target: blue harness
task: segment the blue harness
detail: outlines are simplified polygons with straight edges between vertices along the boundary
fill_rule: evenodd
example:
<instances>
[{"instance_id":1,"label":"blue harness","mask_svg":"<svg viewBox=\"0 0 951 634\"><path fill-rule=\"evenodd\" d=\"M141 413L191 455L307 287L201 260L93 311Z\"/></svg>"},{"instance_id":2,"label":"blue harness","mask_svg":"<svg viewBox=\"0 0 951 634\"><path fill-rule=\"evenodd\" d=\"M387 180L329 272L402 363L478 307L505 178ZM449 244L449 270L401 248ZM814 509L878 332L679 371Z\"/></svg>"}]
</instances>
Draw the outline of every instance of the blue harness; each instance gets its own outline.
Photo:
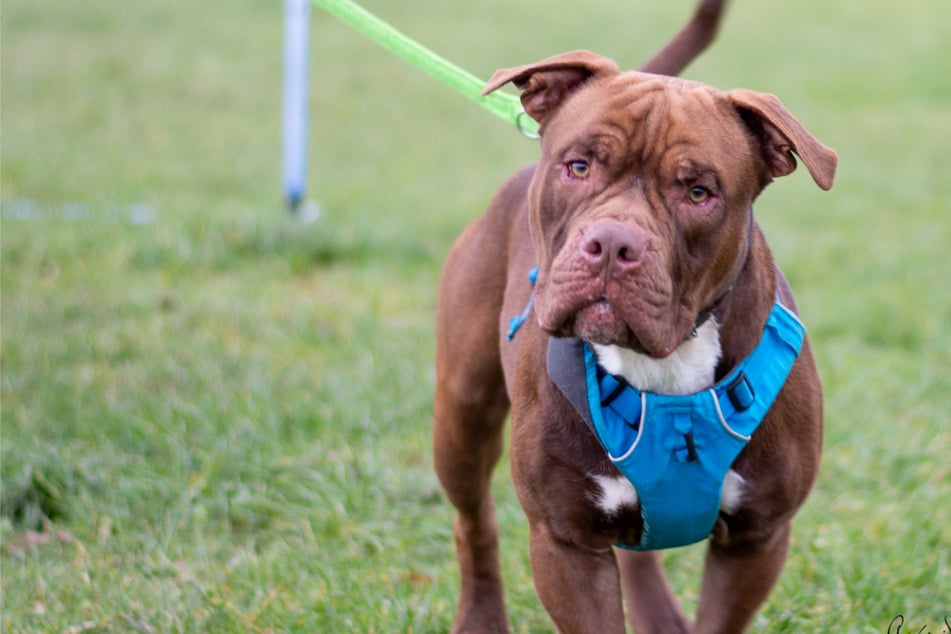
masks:
<instances>
[{"instance_id":1,"label":"blue harness","mask_svg":"<svg viewBox=\"0 0 951 634\"><path fill-rule=\"evenodd\" d=\"M640 391L601 368L591 347L580 339L550 338L547 363L549 375L594 432L613 464L631 481L637 492L644 524L640 543L617 545L637 550L655 550L691 544L708 537L718 517L722 487L726 474L763 419L784 384L804 341L805 329L797 317L777 300L768 318L760 341L752 353L711 389L688 395L667 395Z\"/></svg>"}]
</instances>

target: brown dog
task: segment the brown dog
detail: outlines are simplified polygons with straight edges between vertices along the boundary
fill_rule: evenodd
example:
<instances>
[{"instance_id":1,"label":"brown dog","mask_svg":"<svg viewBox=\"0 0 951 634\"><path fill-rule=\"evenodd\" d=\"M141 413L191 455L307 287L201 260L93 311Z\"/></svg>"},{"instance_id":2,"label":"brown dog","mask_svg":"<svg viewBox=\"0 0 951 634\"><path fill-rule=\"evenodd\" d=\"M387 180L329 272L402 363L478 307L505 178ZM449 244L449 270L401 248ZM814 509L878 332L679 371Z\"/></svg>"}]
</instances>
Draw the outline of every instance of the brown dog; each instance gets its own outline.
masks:
<instances>
[{"instance_id":1,"label":"brown dog","mask_svg":"<svg viewBox=\"0 0 951 634\"><path fill-rule=\"evenodd\" d=\"M837 156L808 133L773 96L744 90L721 92L701 84L640 72L621 73L613 62L585 51L495 73L485 91L515 82L527 113L541 124L541 159L505 183L485 213L462 234L446 260L438 306L434 444L436 472L458 513L454 531L461 572L461 596L454 632L508 632L489 479L502 448L504 418L512 408L511 464L516 490L529 521L531 559L537 593L561 632L624 632L621 583L636 632L740 632L776 582L788 551L791 518L806 498L818 471L822 429L821 389L809 343L772 325L776 317L796 331L793 298L752 215L752 203L769 182L796 169L796 153L823 190L832 186ZM698 613L692 629L668 586L654 549L705 538L709 543ZM635 414L614 430L598 399L621 411L599 381L614 381L618 394L635 394ZM711 457L720 461L712 495L693 497L692 470L706 469ZM681 54L652 59L650 70L675 73L691 56ZM752 428L734 421L748 409L762 411ZM509 316L530 314L509 342ZM793 338L795 343L771 350L761 342ZM719 439L737 446L719 459ZM671 419L653 417L668 402ZM526 275L538 266L534 291ZM690 405L672 395L695 395ZM653 433L657 450L646 454ZM610 446L616 432L625 444ZM693 526L682 539L681 524Z\"/></svg>"}]
</instances>

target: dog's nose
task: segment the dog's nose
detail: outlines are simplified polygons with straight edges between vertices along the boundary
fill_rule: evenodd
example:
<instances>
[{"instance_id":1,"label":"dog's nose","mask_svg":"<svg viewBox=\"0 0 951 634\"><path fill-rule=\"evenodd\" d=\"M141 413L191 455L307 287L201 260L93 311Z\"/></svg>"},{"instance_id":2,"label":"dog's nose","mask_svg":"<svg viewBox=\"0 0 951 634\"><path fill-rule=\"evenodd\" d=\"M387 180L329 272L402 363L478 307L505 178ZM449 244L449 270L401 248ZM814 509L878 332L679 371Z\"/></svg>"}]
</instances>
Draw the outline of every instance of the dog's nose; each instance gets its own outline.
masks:
<instances>
[{"instance_id":1,"label":"dog's nose","mask_svg":"<svg viewBox=\"0 0 951 634\"><path fill-rule=\"evenodd\" d=\"M623 273L637 267L647 249L647 243L644 237L634 230L615 224L605 223L592 226L586 231L582 239L580 248L581 255L593 271L600 272L606 267L610 267L613 273Z\"/></svg>"}]
</instances>

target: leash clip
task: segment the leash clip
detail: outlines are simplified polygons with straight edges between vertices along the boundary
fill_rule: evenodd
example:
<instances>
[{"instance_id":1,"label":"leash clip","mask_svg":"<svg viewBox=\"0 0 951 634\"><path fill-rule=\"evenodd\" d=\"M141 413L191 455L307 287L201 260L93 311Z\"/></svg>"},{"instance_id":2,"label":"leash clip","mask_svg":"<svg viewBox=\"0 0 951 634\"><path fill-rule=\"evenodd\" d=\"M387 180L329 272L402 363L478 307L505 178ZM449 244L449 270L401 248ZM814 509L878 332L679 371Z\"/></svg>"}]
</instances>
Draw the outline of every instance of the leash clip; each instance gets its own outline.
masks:
<instances>
[{"instance_id":1,"label":"leash clip","mask_svg":"<svg viewBox=\"0 0 951 634\"><path fill-rule=\"evenodd\" d=\"M516 114L515 121L515 125L521 134L529 139L536 140L540 139L540 135L536 132L529 130L523 123L523 117L527 115L527 114L523 108Z\"/></svg>"}]
</instances>

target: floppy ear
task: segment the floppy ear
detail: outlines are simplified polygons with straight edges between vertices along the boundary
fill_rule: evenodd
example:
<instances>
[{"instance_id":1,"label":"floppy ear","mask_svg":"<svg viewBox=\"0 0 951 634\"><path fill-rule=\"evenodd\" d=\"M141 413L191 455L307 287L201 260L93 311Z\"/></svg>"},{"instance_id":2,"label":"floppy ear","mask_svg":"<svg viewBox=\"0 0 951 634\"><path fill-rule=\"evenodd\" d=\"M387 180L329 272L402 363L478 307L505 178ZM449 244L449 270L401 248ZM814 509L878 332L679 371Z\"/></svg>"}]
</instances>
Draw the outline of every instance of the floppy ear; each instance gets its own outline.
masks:
<instances>
[{"instance_id":1,"label":"floppy ear","mask_svg":"<svg viewBox=\"0 0 951 634\"><path fill-rule=\"evenodd\" d=\"M785 108L774 95L747 90L734 90L725 94L737 109L747 126L759 140L763 157L773 177L785 176L796 169L796 160L793 153L800 157L814 180L825 191L832 187L837 164L837 156L834 150L824 145L808 132Z\"/></svg>"},{"instance_id":2,"label":"floppy ear","mask_svg":"<svg viewBox=\"0 0 951 634\"><path fill-rule=\"evenodd\" d=\"M567 96L592 77L608 76L621 72L614 61L586 51L575 51L558 55L535 63L508 69L500 69L493 74L482 93L484 95L491 93L507 83L512 82L522 91L521 100L527 114L541 124L558 108Z\"/></svg>"}]
</instances>

